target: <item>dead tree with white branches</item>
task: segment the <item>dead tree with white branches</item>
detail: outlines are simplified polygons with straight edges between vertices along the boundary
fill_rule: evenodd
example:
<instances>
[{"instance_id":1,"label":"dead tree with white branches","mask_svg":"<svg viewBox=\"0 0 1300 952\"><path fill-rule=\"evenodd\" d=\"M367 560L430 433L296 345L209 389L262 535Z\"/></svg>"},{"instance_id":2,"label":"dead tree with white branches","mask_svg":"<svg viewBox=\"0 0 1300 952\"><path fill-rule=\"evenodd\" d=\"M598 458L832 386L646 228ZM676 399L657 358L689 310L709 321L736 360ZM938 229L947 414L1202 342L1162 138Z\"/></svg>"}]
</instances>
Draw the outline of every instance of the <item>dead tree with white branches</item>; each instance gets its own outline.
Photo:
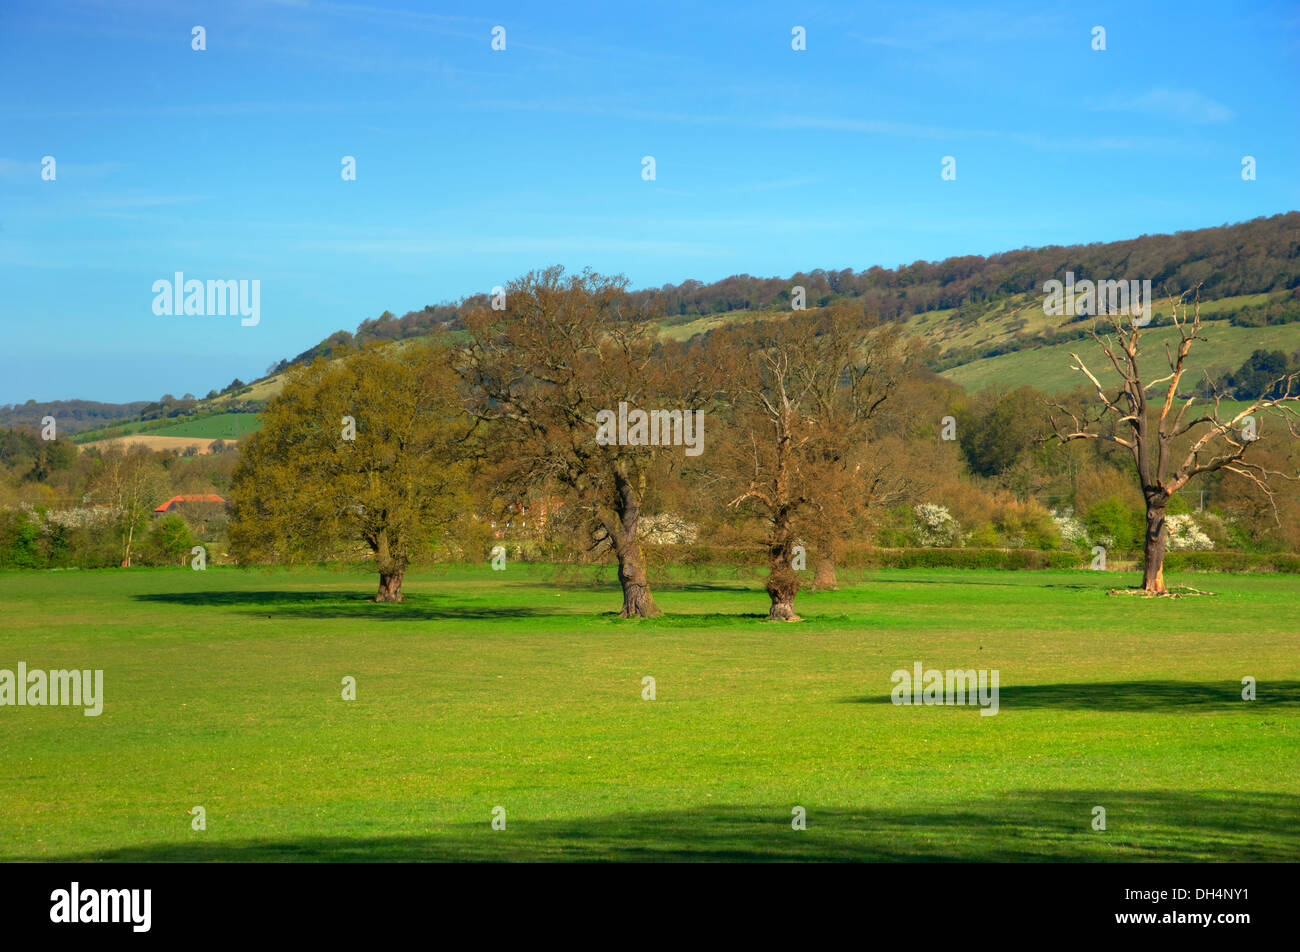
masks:
<instances>
[{"instance_id":1,"label":"dead tree with white branches","mask_svg":"<svg viewBox=\"0 0 1300 952\"><path fill-rule=\"evenodd\" d=\"M1078 440L1105 440L1128 450L1132 456L1146 505L1143 592L1153 595L1168 595L1162 571L1167 542L1166 511L1171 497L1195 477L1223 470L1248 478L1269 500L1277 517L1271 478L1297 479L1297 475L1270 470L1245 458L1263 437L1257 416L1269 415L1279 419L1292 437L1300 437L1297 384L1298 373L1275 378L1254 401L1225 416L1220 409L1225 396L1206 373L1212 401L1188 414L1198 396L1180 397L1179 387L1185 373L1187 358L1195 342L1208 342L1201 334L1199 290L1189 318L1186 293L1173 303L1172 323L1177 333L1176 347L1165 345L1169 373L1147 383L1140 368L1142 326L1118 314L1107 314L1101 333L1095 323L1090 333L1119 377L1119 388L1106 387L1075 352L1073 368L1087 377L1101 405L1095 418L1085 419L1057 403L1050 407L1070 418L1068 423L1052 414L1053 437L1063 443Z\"/></svg>"}]
</instances>

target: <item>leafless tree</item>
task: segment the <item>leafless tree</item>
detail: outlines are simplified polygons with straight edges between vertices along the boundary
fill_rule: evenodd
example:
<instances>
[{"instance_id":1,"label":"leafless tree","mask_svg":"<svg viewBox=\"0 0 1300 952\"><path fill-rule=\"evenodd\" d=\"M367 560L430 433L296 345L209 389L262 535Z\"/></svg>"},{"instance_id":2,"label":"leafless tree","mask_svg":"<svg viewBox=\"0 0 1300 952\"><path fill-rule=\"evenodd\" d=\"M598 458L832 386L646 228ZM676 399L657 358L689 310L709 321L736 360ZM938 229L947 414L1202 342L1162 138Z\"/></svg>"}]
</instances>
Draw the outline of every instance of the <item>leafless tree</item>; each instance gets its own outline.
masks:
<instances>
[{"instance_id":1,"label":"leafless tree","mask_svg":"<svg viewBox=\"0 0 1300 952\"><path fill-rule=\"evenodd\" d=\"M1104 440L1124 448L1132 455L1146 507L1143 590L1151 595L1168 594L1162 571L1167 542L1166 511L1171 497L1195 477L1223 470L1243 476L1273 502L1272 478L1297 479L1296 475L1268 469L1246 457L1264 437L1258 417L1266 414L1280 420L1291 437L1300 437L1296 373L1274 379L1259 396L1233 412L1223 410L1224 395L1208 376L1213 400L1189 414L1198 397L1179 395L1188 356L1196 342L1209 342L1201 333L1199 288L1191 305L1183 294L1172 306L1172 322L1178 336L1174 346L1165 345L1168 373L1147 383L1141 369L1142 327L1119 314L1106 315L1100 333L1096 322L1090 332L1121 381L1118 388L1107 388L1075 352L1073 368L1087 377L1100 404L1096 417L1087 418L1054 402L1052 408L1070 419L1051 416L1054 438L1064 443L1076 440Z\"/></svg>"},{"instance_id":2,"label":"leafless tree","mask_svg":"<svg viewBox=\"0 0 1300 952\"><path fill-rule=\"evenodd\" d=\"M99 458L92 484L92 493L96 499L112 507L117 515L117 529L122 557L121 567L130 567L136 536L144 531L148 515L165 496L166 484L165 474L153 453L141 446L134 447L111 445Z\"/></svg>"},{"instance_id":3,"label":"leafless tree","mask_svg":"<svg viewBox=\"0 0 1300 952\"><path fill-rule=\"evenodd\" d=\"M792 607L800 585L794 562L794 547L806 541L815 547L819 587L835 587L834 558L842 542L884 486L886 475L869 423L896 387L906 362L895 330L873 326L859 311L835 307L820 314L795 316L778 322L745 326L719 337L731 357L727 388L734 402L734 424L719 466L736 491L728 505L754 513L763 527L768 563L769 619L784 621L800 620Z\"/></svg>"}]
</instances>

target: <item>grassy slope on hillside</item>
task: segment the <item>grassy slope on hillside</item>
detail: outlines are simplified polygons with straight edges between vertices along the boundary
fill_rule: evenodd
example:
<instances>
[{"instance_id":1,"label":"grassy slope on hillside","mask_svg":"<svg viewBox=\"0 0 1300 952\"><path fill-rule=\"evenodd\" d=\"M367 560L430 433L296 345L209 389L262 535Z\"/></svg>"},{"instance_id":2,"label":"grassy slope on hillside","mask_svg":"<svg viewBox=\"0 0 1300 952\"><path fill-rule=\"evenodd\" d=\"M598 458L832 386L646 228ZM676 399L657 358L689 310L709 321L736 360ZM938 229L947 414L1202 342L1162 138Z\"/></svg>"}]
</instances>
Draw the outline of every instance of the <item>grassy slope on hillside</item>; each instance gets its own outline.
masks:
<instances>
[{"instance_id":1,"label":"grassy slope on hillside","mask_svg":"<svg viewBox=\"0 0 1300 952\"><path fill-rule=\"evenodd\" d=\"M1060 317L1044 315L1042 294L1016 294L973 309L968 319L960 320L955 309L933 311L907 318L903 325L907 333L935 343L942 351L987 347L1038 334L1051 334L1070 328ZM1215 374L1237 369L1254 349L1280 349L1289 354L1300 349L1300 323L1264 328L1233 327L1225 318L1245 307L1263 304L1279 295L1258 294L1202 302L1201 309L1209 342L1196 345L1191 363L1197 380L1203 367ZM1094 343L1086 339L1047 347L1028 349L994 357L974 360L945 371L945 376L974 391L990 386L1013 388L1027 383L1049 392L1069 391L1086 379L1070 369L1069 351L1080 348L1086 362L1088 347L1097 350ZM741 311L715 315L680 324L665 324L663 335L680 341L720 326L743 321L770 320L788 313ZM1155 328L1147 332L1147 353L1154 368L1164 367L1163 344L1174 335L1172 329ZM1157 301L1157 312L1168 313L1168 301Z\"/></svg>"},{"instance_id":2,"label":"grassy slope on hillside","mask_svg":"<svg viewBox=\"0 0 1300 952\"><path fill-rule=\"evenodd\" d=\"M1089 381L1081 374L1071 370L1070 351L1078 352L1089 368L1105 383L1118 382L1118 376L1095 342L1088 338L977 360L945 371L944 375L972 391L995 385L1009 389L1029 384L1048 393L1070 390ZM1208 340L1194 344L1188 359L1189 373L1185 378L1188 391L1200 380L1202 371L1208 369L1212 376L1238 368L1255 349L1280 350L1290 354L1300 349L1300 323L1260 328L1235 327L1224 321L1203 322L1202 334ZM1152 381L1168 372L1164 344L1178 340L1173 327L1155 327L1144 332L1145 373Z\"/></svg>"},{"instance_id":3,"label":"grassy slope on hillside","mask_svg":"<svg viewBox=\"0 0 1300 952\"><path fill-rule=\"evenodd\" d=\"M163 426L156 426L158 421L133 421L76 434L75 442L85 444L114 439L139 433L146 433L150 436L185 437L204 439L237 439L243 434L260 428L260 414L254 413L207 413L178 418L176 422Z\"/></svg>"},{"instance_id":4,"label":"grassy slope on hillside","mask_svg":"<svg viewBox=\"0 0 1300 952\"><path fill-rule=\"evenodd\" d=\"M226 413L203 416L151 431L151 435L174 437L197 437L207 439L229 439L234 440L245 434L259 429L261 424L261 413Z\"/></svg>"},{"instance_id":5,"label":"grassy slope on hillside","mask_svg":"<svg viewBox=\"0 0 1300 952\"><path fill-rule=\"evenodd\" d=\"M1011 341L1022 335L1050 334L1074 328L1083 329L1083 324L1068 325L1063 317L1046 315L1043 311L1044 296L1040 294L1016 294L971 310L972 318L964 321L958 318L956 309L947 309L928 312L908 318L905 325L909 333L924 337L936 344L944 351L969 347L978 348ZM1245 308L1280 299L1284 294L1256 294L1202 302L1201 311L1204 320L1223 319ZM1169 300L1157 300L1153 312L1166 316L1171 310ZM1300 345L1300 328L1297 328L1297 340Z\"/></svg>"},{"instance_id":6,"label":"grassy slope on hillside","mask_svg":"<svg viewBox=\"0 0 1300 952\"><path fill-rule=\"evenodd\" d=\"M411 575L405 605L369 604L375 577L358 572L159 569L0 574L2 664L105 669L105 713L93 719L72 708L0 709L0 859L721 859L1300 860L1300 674L1293 644L1300 617L1294 579L1282 576L1196 576L1219 597L1143 601L1104 595L1115 575L1085 572L880 571L842 592L799 595L803 625L767 625L761 581L714 577L655 589L667 618L618 623L616 585L554 585L535 567L513 565L505 574L470 566ZM974 707L902 707L889 704L892 670L927 666L999 669L1001 713L983 718ZM1259 700L1240 700L1242 676L1258 678ZM205 806L207 831L191 831L189 809ZM357 678L357 701L340 700L342 677ZM807 808L807 831L790 829L793 806ZM1091 830L1092 808L1106 807L1108 830ZM644 676L657 678L657 701L641 700ZM490 829L491 810L506 807L507 830Z\"/></svg>"},{"instance_id":7,"label":"grassy slope on hillside","mask_svg":"<svg viewBox=\"0 0 1300 952\"><path fill-rule=\"evenodd\" d=\"M80 432L73 437L73 442L80 443L90 443L109 438L128 435L140 432L148 421L134 420L116 422L110 426L97 428Z\"/></svg>"},{"instance_id":8,"label":"grassy slope on hillside","mask_svg":"<svg viewBox=\"0 0 1300 952\"><path fill-rule=\"evenodd\" d=\"M716 328L736 323L770 320L787 315L789 311L762 311L740 310L701 317L681 323L661 322L661 334L666 338L677 341L687 340L699 334L705 333Z\"/></svg>"}]
</instances>

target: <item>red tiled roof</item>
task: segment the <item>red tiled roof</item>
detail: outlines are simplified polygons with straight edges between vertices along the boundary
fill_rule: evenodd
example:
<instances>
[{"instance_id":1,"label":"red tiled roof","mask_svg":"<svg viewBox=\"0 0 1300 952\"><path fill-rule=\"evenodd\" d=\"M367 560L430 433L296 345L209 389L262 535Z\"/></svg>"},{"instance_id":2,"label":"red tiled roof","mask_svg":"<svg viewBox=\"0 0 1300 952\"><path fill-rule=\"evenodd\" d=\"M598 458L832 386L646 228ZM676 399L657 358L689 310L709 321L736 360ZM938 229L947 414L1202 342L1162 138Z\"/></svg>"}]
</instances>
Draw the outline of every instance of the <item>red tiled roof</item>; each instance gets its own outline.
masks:
<instances>
[{"instance_id":1,"label":"red tiled roof","mask_svg":"<svg viewBox=\"0 0 1300 952\"><path fill-rule=\"evenodd\" d=\"M164 512L168 510L177 503L186 502L224 503L228 502L221 496L214 494L181 494L173 497L161 505L155 508L154 512Z\"/></svg>"}]
</instances>

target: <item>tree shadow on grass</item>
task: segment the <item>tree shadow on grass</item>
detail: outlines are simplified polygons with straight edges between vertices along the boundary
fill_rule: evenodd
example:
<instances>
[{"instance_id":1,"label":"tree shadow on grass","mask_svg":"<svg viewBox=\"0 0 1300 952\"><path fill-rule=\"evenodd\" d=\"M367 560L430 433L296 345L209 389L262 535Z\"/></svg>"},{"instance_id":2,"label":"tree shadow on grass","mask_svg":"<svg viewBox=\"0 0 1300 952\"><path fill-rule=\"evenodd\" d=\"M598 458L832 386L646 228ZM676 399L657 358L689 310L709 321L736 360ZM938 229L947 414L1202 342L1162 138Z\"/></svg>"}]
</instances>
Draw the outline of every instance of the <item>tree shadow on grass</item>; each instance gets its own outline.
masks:
<instances>
[{"instance_id":1,"label":"tree shadow on grass","mask_svg":"<svg viewBox=\"0 0 1300 952\"><path fill-rule=\"evenodd\" d=\"M489 606L477 601L458 600L447 596L407 593L402 603L375 603L372 596L353 592L231 590L154 593L131 595L132 600L189 607L217 607L279 617L408 621L443 620L506 620L514 618L564 617L638 624L669 628L712 628L767 620L767 612L733 613L696 613L670 612L652 619L619 619L617 610L595 611L549 611L521 605ZM809 621L850 623L854 620L846 615L810 617Z\"/></svg>"},{"instance_id":2,"label":"tree shadow on grass","mask_svg":"<svg viewBox=\"0 0 1300 952\"><path fill-rule=\"evenodd\" d=\"M956 586L1017 587L1012 582L997 580L986 580L962 578L939 578L931 579L908 577L893 577L889 575L873 575L864 580L867 585L923 585ZM928 571L928 569L909 568L907 569L892 569L879 571L892 571L907 572ZM1002 570L1009 575L1030 573L1036 570L1009 570ZM944 571L961 572L971 571L964 569L948 569Z\"/></svg>"},{"instance_id":3,"label":"tree shadow on grass","mask_svg":"<svg viewBox=\"0 0 1300 952\"><path fill-rule=\"evenodd\" d=\"M792 804L710 805L680 810L616 814L583 819L531 820L518 808L510 814L506 831L491 831L486 808L481 823L448 825L422 836L350 836L336 828L319 835L240 840L153 844L56 856L10 856L5 859L53 861L758 861L1130 861L1226 861L1285 862L1300 859L1300 797L1279 793L1050 790L1005 792L947 807L912 809L871 806L847 809L806 802L807 829L791 829ZM1105 807L1106 831L1092 830L1095 806Z\"/></svg>"},{"instance_id":4,"label":"tree shadow on grass","mask_svg":"<svg viewBox=\"0 0 1300 952\"><path fill-rule=\"evenodd\" d=\"M1167 712L1172 709L1189 709L1202 712L1248 711L1255 708L1300 708L1300 681L1260 681L1256 687L1257 700L1247 702L1241 698L1241 682L1208 683L1148 680L1144 681L1037 685L1001 685L999 691L1000 710L1033 709L1075 709L1114 712ZM892 704L891 694L883 694L842 699L850 703Z\"/></svg>"},{"instance_id":5,"label":"tree shadow on grass","mask_svg":"<svg viewBox=\"0 0 1300 952\"><path fill-rule=\"evenodd\" d=\"M731 613L705 612L699 613L669 612L650 620L641 620L640 624L645 624L657 628L707 628L734 627L741 623L765 622L768 618L767 612Z\"/></svg>"},{"instance_id":6,"label":"tree shadow on grass","mask_svg":"<svg viewBox=\"0 0 1300 952\"><path fill-rule=\"evenodd\" d=\"M757 592L763 598L763 579L696 581L661 575L651 576L653 593L659 594L670 592L720 593L752 596ZM616 575L611 577L584 581L546 579L538 582L553 588L569 590L621 592Z\"/></svg>"},{"instance_id":7,"label":"tree shadow on grass","mask_svg":"<svg viewBox=\"0 0 1300 952\"><path fill-rule=\"evenodd\" d=\"M661 591L688 592L719 592L746 595L752 595L757 591L762 592L762 579L757 580L726 582L674 582L670 580L658 583L655 587Z\"/></svg>"},{"instance_id":8,"label":"tree shadow on grass","mask_svg":"<svg viewBox=\"0 0 1300 952\"><path fill-rule=\"evenodd\" d=\"M363 618L367 620L417 621L432 620L479 620L568 615L572 613L542 611L526 606L488 606L475 602L459 601L441 596L407 594L401 603L375 603L371 595L356 593L302 591L260 591L232 590L137 594L130 597L138 601L192 607L215 607L243 610L251 614L312 618Z\"/></svg>"}]
</instances>

